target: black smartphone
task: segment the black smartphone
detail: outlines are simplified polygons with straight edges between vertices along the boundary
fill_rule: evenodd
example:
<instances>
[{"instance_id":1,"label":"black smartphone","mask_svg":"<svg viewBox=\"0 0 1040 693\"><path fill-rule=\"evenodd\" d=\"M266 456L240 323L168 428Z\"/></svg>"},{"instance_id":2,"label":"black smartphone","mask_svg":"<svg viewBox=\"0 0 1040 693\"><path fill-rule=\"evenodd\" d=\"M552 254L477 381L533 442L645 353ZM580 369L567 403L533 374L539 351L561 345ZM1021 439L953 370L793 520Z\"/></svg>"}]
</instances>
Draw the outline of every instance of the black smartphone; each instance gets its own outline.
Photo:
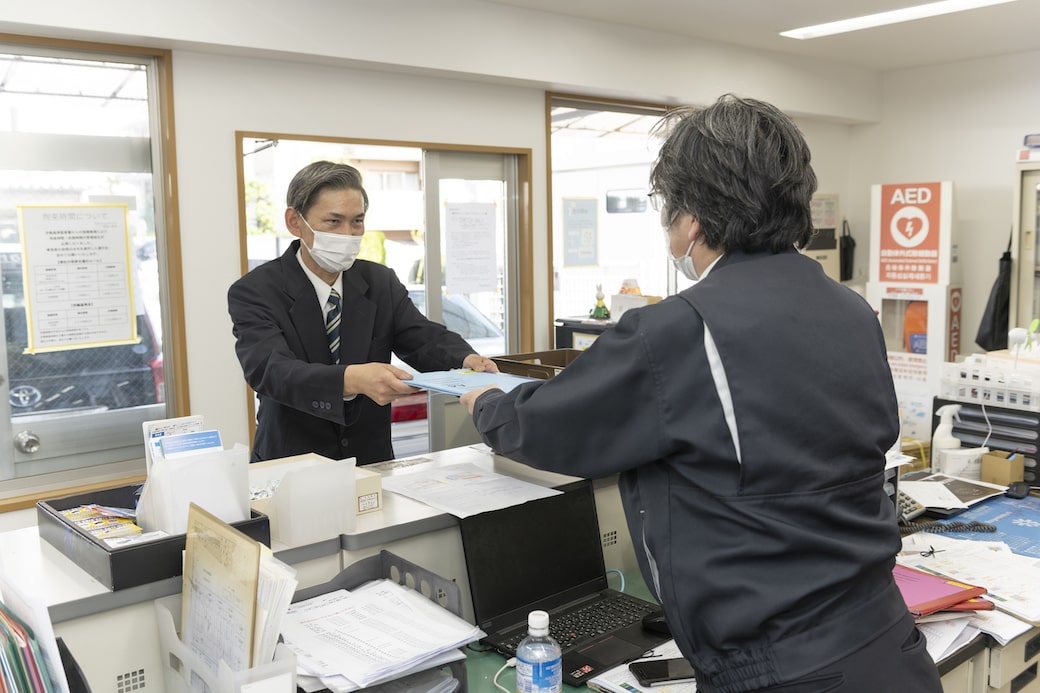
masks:
<instances>
[{"instance_id":1,"label":"black smartphone","mask_svg":"<svg viewBox=\"0 0 1040 693\"><path fill-rule=\"evenodd\" d=\"M629 663L629 669L641 686L653 686L668 683L677 683L695 680L695 674L691 665L685 658L674 658L670 659L650 659Z\"/></svg>"}]
</instances>

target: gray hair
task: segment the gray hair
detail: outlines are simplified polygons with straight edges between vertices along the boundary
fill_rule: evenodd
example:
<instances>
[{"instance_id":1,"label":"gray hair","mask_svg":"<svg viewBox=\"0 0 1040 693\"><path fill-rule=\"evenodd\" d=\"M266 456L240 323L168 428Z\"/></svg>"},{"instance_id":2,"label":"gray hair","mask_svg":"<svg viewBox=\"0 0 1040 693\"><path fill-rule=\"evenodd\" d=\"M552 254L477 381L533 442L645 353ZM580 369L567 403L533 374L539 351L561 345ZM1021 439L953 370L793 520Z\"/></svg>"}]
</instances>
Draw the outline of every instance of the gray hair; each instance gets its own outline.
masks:
<instances>
[{"instance_id":1,"label":"gray hair","mask_svg":"<svg viewBox=\"0 0 1040 693\"><path fill-rule=\"evenodd\" d=\"M346 164L339 164L326 161L317 161L306 166L294 176L287 189L286 203L304 217L320 191L325 189L344 190L357 190L361 192L364 200L364 207L367 212L369 198L362 184L362 176L356 168Z\"/></svg>"},{"instance_id":2,"label":"gray hair","mask_svg":"<svg viewBox=\"0 0 1040 693\"><path fill-rule=\"evenodd\" d=\"M772 104L727 94L705 109L683 108L670 112L654 127L654 134L666 137L650 175L651 191L661 196L671 215L686 211L699 221L707 244L711 249L780 252L793 247L803 248L812 236L811 199L818 182L810 164L811 154L802 134L792 120Z\"/></svg>"}]
</instances>

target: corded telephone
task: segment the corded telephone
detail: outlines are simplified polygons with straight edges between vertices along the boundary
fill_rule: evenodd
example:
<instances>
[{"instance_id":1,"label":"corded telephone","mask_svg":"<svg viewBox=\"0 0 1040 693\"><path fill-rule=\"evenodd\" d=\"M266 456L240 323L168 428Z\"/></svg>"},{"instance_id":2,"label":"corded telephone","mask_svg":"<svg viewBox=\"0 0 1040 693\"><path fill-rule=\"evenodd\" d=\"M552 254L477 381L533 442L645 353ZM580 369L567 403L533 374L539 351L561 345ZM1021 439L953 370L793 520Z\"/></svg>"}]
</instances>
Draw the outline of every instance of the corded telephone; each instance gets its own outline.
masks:
<instances>
[{"instance_id":1,"label":"corded telephone","mask_svg":"<svg viewBox=\"0 0 1040 693\"><path fill-rule=\"evenodd\" d=\"M900 523L907 523L925 512L926 508L920 503L902 490L898 490L897 495L897 510Z\"/></svg>"}]
</instances>

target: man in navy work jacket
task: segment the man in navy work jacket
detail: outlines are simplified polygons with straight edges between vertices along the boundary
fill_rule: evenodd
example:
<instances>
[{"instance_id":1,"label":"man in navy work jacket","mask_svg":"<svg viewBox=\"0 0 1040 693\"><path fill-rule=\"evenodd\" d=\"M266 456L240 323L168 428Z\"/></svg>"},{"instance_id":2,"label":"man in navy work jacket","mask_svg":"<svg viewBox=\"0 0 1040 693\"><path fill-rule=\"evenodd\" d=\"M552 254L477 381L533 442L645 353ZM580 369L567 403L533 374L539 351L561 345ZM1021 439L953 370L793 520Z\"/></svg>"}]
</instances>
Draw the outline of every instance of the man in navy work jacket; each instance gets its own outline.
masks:
<instances>
[{"instance_id":1,"label":"man in navy work jacket","mask_svg":"<svg viewBox=\"0 0 1040 693\"><path fill-rule=\"evenodd\" d=\"M858 693L941 692L938 672L891 575L900 541L894 505L883 489L885 454L899 435L897 404L881 328L872 308L856 293L827 277L818 263L798 252L812 235L810 203L816 184L808 147L794 123L768 103L726 95L708 108L681 110L661 122L665 139L651 174L651 189L660 202L669 255L676 268L696 284L656 304L629 311L566 369L548 381L523 385L508 393L485 388L462 395L485 442L501 454L535 467L591 478L618 473L624 507L642 573L662 605L672 633L683 655L694 665L699 693Z\"/></svg>"},{"instance_id":2,"label":"man in navy work jacket","mask_svg":"<svg viewBox=\"0 0 1040 693\"><path fill-rule=\"evenodd\" d=\"M390 364L391 352L420 372L466 367L478 371L498 371L494 362L477 354L462 337L422 315L391 268L357 258L369 201L359 172L351 166L319 161L300 170L288 186L285 224L296 239L282 256L254 269L229 287L228 302L238 356L247 382L260 397L252 462L312 452L337 460L356 456L358 465L392 459L389 402L417 391L406 383L412 375Z\"/></svg>"}]
</instances>

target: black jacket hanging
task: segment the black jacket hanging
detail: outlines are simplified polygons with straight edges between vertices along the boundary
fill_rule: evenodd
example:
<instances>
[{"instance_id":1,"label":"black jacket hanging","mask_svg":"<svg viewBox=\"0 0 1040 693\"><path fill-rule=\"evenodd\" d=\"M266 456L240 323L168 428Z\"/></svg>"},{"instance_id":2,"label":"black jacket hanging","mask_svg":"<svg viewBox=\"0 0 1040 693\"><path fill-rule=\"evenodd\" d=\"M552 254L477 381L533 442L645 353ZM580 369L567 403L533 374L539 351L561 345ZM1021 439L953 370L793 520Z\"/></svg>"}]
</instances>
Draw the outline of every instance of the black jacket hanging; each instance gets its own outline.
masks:
<instances>
[{"instance_id":1,"label":"black jacket hanging","mask_svg":"<svg viewBox=\"0 0 1040 693\"><path fill-rule=\"evenodd\" d=\"M1008 249L1004 251L998 262L998 272L997 277L992 287L976 336L976 343L988 351L1006 349L1008 345L1009 313L1009 306L1011 279L1011 255L1010 251L1011 243L1009 238Z\"/></svg>"},{"instance_id":2,"label":"black jacket hanging","mask_svg":"<svg viewBox=\"0 0 1040 693\"><path fill-rule=\"evenodd\" d=\"M843 219L843 227L839 242L840 276L840 281L847 281L853 278L854 270L854 252L856 243L851 233L847 220Z\"/></svg>"}]
</instances>

